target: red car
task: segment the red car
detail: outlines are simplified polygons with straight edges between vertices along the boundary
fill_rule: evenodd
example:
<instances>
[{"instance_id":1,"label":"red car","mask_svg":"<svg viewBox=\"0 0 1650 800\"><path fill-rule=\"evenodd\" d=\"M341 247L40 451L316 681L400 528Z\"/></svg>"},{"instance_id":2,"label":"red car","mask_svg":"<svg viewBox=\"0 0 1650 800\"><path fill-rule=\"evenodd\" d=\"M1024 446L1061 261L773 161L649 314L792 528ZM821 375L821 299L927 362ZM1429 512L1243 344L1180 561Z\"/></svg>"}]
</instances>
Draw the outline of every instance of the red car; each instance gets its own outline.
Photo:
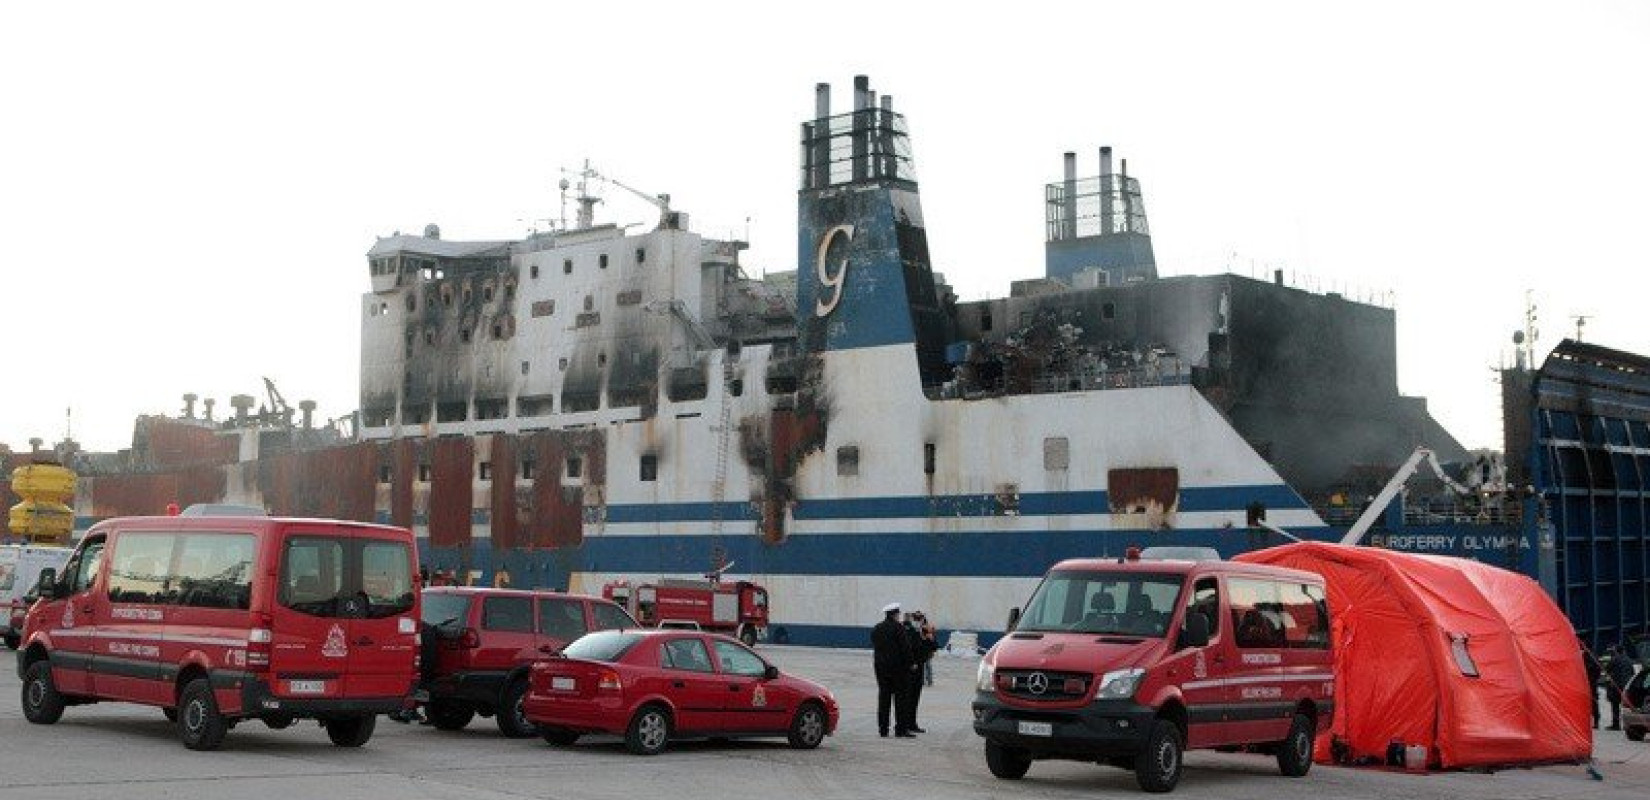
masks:
<instances>
[{"instance_id":1,"label":"red car","mask_svg":"<svg viewBox=\"0 0 1650 800\"><path fill-rule=\"evenodd\" d=\"M557 657L533 664L524 711L550 744L570 745L584 733L619 734L633 753L648 755L660 753L671 738L785 736L794 748L815 748L836 729L840 712L836 700L825 687L795 676L785 675L740 642L726 636L679 630L598 631L576 640Z\"/></svg>"}]
</instances>

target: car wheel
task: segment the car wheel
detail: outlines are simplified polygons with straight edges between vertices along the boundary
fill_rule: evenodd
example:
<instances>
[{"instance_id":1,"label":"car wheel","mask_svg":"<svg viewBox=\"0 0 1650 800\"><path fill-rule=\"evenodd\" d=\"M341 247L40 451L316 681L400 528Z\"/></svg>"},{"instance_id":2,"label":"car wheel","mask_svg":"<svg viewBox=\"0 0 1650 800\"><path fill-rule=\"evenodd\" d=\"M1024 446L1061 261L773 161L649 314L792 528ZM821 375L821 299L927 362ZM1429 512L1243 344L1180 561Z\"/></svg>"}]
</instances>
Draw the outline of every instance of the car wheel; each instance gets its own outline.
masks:
<instances>
[{"instance_id":1,"label":"car wheel","mask_svg":"<svg viewBox=\"0 0 1650 800\"><path fill-rule=\"evenodd\" d=\"M1152 724L1143 749L1136 759L1135 770L1138 784L1145 792L1160 793L1171 791L1177 785L1182 769L1182 738L1180 729L1173 721L1157 718Z\"/></svg>"},{"instance_id":2,"label":"car wheel","mask_svg":"<svg viewBox=\"0 0 1650 800\"><path fill-rule=\"evenodd\" d=\"M739 640L748 647L755 647L757 640L757 635L754 627L746 626L739 634Z\"/></svg>"},{"instance_id":3,"label":"car wheel","mask_svg":"<svg viewBox=\"0 0 1650 800\"><path fill-rule=\"evenodd\" d=\"M639 710L628 725L625 737L626 747L633 753L640 755L655 755L663 751L669 739L671 724L669 714L661 706L649 705Z\"/></svg>"},{"instance_id":4,"label":"car wheel","mask_svg":"<svg viewBox=\"0 0 1650 800\"><path fill-rule=\"evenodd\" d=\"M1308 714L1296 714L1286 739L1278 745L1277 759L1281 773L1288 777L1301 777L1306 775L1311 768L1315 735L1315 721Z\"/></svg>"},{"instance_id":5,"label":"car wheel","mask_svg":"<svg viewBox=\"0 0 1650 800\"><path fill-rule=\"evenodd\" d=\"M213 750L219 747L229 728L226 720L219 711L209 679L197 677L186 685L180 697L177 709L177 724L181 741L188 749L206 751Z\"/></svg>"},{"instance_id":6,"label":"car wheel","mask_svg":"<svg viewBox=\"0 0 1650 800\"><path fill-rule=\"evenodd\" d=\"M501 697L500 705L497 711L496 722L501 732L508 738L521 738L533 736L537 733L537 726L525 717L524 701L528 688L526 679L516 679L507 685Z\"/></svg>"},{"instance_id":7,"label":"car wheel","mask_svg":"<svg viewBox=\"0 0 1650 800\"><path fill-rule=\"evenodd\" d=\"M788 734L788 742L794 749L812 749L818 747L826 735L827 718L825 712L817 703L810 702L802 705L793 719Z\"/></svg>"},{"instance_id":8,"label":"car wheel","mask_svg":"<svg viewBox=\"0 0 1650 800\"><path fill-rule=\"evenodd\" d=\"M580 737L579 733L562 729L540 727L540 735L546 743L558 746L570 746L576 743Z\"/></svg>"},{"instance_id":9,"label":"car wheel","mask_svg":"<svg viewBox=\"0 0 1650 800\"><path fill-rule=\"evenodd\" d=\"M1026 751L1001 744L988 739L985 744L985 751L987 766L992 775L1003 780L1018 780L1024 777L1032 763L1031 755Z\"/></svg>"},{"instance_id":10,"label":"car wheel","mask_svg":"<svg viewBox=\"0 0 1650 800\"><path fill-rule=\"evenodd\" d=\"M376 722L376 715L360 715L362 716L330 719L322 722L333 745L341 747L360 747L370 740L375 730Z\"/></svg>"},{"instance_id":11,"label":"car wheel","mask_svg":"<svg viewBox=\"0 0 1650 800\"><path fill-rule=\"evenodd\" d=\"M26 671L22 687L22 708L26 719L33 724L52 724L60 720L66 704L63 697L56 689L50 673L50 661L43 659L31 664Z\"/></svg>"},{"instance_id":12,"label":"car wheel","mask_svg":"<svg viewBox=\"0 0 1650 800\"><path fill-rule=\"evenodd\" d=\"M1628 739L1636 742L1644 740L1648 729L1641 727L1629 727L1625 730L1625 734Z\"/></svg>"},{"instance_id":13,"label":"car wheel","mask_svg":"<svg viewBox=\"0 0 1650 800\"><path fill-rule=\"evenodd\" d=\"M425 712L433 726L441 731L456 731L464 728L474 719L476 709L465 703L448 700L440 701L432 701L425 707Z\"/></svg>"}]
</instances>

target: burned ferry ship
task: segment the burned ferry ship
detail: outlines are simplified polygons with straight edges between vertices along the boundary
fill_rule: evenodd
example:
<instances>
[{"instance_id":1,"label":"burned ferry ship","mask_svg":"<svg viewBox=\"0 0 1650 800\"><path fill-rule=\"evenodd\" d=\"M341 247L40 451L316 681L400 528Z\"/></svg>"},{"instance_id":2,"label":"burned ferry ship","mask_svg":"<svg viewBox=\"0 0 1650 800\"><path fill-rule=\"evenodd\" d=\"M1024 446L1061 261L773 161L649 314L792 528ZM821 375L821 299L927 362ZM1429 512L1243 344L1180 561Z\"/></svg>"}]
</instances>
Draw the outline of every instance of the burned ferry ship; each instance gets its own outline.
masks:
<instances>
[{"instance_id":1,"label":"burned ferry ship","mask_svg":"<svg viewBox=\"0 0 1650 800\"><path fill-rule=\"evenodd\" d=\"M1398 393L1393 309L1235 275L1159 277L1139 182L1101 150L1098 176L1081 178L1069 153L1063 179L1046 186L1046 274L1014 283L1007 298L960 303L931 263L906 121L860 77L848 113L831 114L829 86L817 87L815 118L802 123L797 270L752 277L738 259L744 243L703 237L660 195L658 225L640 233L595 221L596 199L580 188L577 222L512 241L450 241L437 228L379 239L367 256L371 286L362 301L360 409L348 440L269 418L248 416L243 397L234 421L148 419L139 439L176 441L83 480L78 512L87 518L161 511L168 502L242 502L283 513L384 521L417 530L426 564L483 580L590 591L617 577L696 577L726 569L766 584L773 599L771 637L782 642L861 645L882 604L896 599L952 629L995 632L1052 561L1161 544L1213 547L1226 554L1278 542L1255 518L1303 537L1333 538L1418 443L1459 464L1469 456L1427 413L1424 401ZM1470 513L1405 518L1397 506L1378 535L1395 547L1452 526L1502 543L1481 555L1534 574L1535 549L1510 508L1481 495Z\"/></svg>"}]
</instances>

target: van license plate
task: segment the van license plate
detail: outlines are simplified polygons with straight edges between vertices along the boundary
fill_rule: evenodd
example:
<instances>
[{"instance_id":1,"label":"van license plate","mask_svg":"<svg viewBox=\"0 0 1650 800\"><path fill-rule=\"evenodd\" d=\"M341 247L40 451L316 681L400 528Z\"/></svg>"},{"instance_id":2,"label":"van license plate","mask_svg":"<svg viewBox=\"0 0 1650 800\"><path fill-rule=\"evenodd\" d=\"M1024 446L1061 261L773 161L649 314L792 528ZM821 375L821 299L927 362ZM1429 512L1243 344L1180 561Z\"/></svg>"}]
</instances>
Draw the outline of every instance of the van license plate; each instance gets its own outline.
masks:
<instances>
[{"instance_id":1,"label":"van license plate","mask_svg":"<svg viewBox=\"0 0 1650 800\"><path fill-rule=\"evenodd\" d=\"M319 680L294 680L289 682L289 692L292 694L324 694L325 690L325 681Z\"/></svg>"},{"instance_id":2,"label":"van license plate","mask_svg":"<svg viewBox=\"0 0 1650 800\"><path fill-rule=\"evenodd\" d=\"M570 691L574 690L576 686L575 679L571 677L552 677L551 686L552 690L561 690Z\"/></svg>"},{"instance_id":3,"label":"van license plate","mask_svg":"<svg viewBox=\"0 0 1650 800\"><path fill-rule=\"evenodd\" d=\"M1018 724L1018 731L1020 735L1048 737L1052 735L1052 723L1044 722L1036 722L1020 721Z\"/></svg>"}]
</instances>

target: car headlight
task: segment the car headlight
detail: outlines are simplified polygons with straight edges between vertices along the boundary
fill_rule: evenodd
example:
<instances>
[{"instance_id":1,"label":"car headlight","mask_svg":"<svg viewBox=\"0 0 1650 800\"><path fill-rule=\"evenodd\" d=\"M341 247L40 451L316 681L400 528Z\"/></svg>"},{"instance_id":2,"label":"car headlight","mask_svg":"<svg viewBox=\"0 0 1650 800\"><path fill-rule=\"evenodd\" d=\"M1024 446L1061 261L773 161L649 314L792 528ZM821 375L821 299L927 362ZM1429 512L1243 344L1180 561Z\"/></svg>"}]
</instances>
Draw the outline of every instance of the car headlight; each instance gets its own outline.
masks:
<instances>
[{"instance_id":1,"label":"car headlight","mask_svg":"<svg viewBox=\"0 0 1650 800\"><path fill-rule=\"evenodd\" d=\"M993 692L995 688L995 672L994 663L987 659L982 659L977 670L976 689L981 692Z\"/></svg>"},{"instance_id":2,"label":"car headlight","mask_svg":"<svg viewBox=\"0 0 1650 800\"><path fill-rule=\"evenodd\" d=\"M1132 697L1145 675L1145 670L1141 668L1130 668L1105 673L1101 679L1097 698L1106 698L1111 699Z\"/></svg>"}]
</instances>

